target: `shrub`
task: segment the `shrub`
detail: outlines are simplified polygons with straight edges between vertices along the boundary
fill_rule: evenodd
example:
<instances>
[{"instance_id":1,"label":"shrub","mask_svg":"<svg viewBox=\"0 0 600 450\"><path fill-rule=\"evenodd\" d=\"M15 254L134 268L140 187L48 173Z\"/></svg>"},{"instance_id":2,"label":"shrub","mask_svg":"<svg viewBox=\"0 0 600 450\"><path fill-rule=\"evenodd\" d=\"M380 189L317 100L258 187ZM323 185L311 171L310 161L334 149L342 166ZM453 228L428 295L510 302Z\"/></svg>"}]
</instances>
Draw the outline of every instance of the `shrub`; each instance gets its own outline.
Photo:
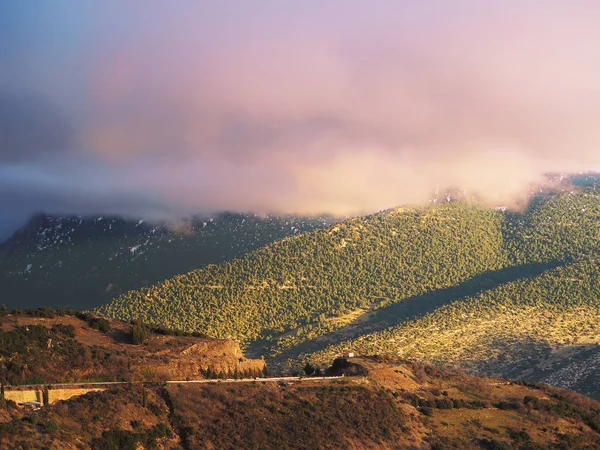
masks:
<instances>
[{"instance_id":1,"label":"shrub","mask_svg":"<svg viewBox=\"0 0 600 450\"><path fill-rule=\"evenodd\" d=\"M454 408L454 404L452 400L445 398L440 398L442 399L437 399L435 400L435 404L436 408L441 409L452 409Z\"/></svg>"},{"instance_id":2,"label":"shrub","mask_svg":"<svg viewBox=\"0 0 600 450\"><path fill-rule=\"evenodd\" d=\"M57 324L53 325L51 329L53 332L62 334L70 338L74 338L75 336L75 329L73 325Z\"/></svg>"},{"instance_id":3,"label":"shrub","mask_svg":"<svg viewBox=\"0 0 600 450\"><path fill-rule=\"evenodd\" d=\"M139 320L135 320L132 324L131 332L132 344L139 345L145 343L149 336L149 331L147 327Z\"/></svg>"},{"instance_id":4,"label":"shrub","mask_svg":"<svg viewBox=\"0 0 600 450\"><path fill-rule=\"evenodd\" d=\"M434 411L433 412L433 408L429 407L425 406L427 407L422 407L420 408L420 412L426 416L432 416Z\"/></svg>"},{"instance_id":5,"label":"shrub","mask_svg":"<svg viewBox=\"0 0 600 450\"><path fill-rule=\"evenodd\" d=\"M53 434L57 432L58 430L58 426L54 420L52 419L50 419L45 423L44 428L47 433Z\"/></svg>"}]
</instances>

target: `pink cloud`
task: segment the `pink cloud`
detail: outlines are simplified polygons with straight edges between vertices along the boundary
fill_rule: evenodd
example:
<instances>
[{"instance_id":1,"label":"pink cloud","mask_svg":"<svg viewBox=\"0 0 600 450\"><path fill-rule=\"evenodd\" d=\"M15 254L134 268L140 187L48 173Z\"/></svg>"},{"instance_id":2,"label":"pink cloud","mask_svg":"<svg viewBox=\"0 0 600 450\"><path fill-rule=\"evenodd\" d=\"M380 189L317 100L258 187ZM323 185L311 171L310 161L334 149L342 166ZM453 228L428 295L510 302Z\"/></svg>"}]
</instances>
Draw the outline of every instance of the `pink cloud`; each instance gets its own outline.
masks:
<instances>
[{"instance_id":1,"label":"pink cloud","mask_svg":"<svg viewBox=\"0 0 600 450\"><path fill-rule=\"evenodd\" d=\"M558 2L511 1L491 4L468 0L453 2L402 3L378 2L249 2L211 6L185 2L179 9L156 2L142 10L118 3L98 3L92 14L98 26L86 36L80 48L81 70L74 79L84 81L82 107L65 98L65 108L83 112L78 120L82 133L76 151L104 170L118 171L123 189L141 192L190 210L204 208L267 211L357 213L426 200L434 189L450 186L467 188L493 203L510 202L524 193L546 171L590 170L600 167L600 132L596 122L600 114L600 65L593 51L600 40L600 7L592 1Z\"/></svg>"}]
</instances>

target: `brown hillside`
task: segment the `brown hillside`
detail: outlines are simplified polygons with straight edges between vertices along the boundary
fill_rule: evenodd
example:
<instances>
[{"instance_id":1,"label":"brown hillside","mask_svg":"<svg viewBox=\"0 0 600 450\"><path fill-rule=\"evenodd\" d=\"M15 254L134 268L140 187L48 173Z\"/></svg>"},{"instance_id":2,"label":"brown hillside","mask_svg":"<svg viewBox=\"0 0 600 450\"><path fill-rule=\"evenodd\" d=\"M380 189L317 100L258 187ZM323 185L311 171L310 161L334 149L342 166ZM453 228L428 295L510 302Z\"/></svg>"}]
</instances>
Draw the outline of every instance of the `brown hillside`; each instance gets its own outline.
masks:
<instances>
[{"instance_id":1,"label":"brown hillside","mask_svg":"<svg viewBox=\"0 0 600 450\"><path fill-rule=\"evenodd\" d=\"M148 387L136 386L89 394L31 413L8 409L12 420L0 424L0 446L12 443L17 448L90 448L95 449L134 448L197 449L340 449L537 449L600 448L600 404L581 395L542 385L525 385L495 378L480 378L459 373L443 372L427 365L376 358L354 358L349 361L368 375L321 381L307 379L301 381L189 384Z\"/></svg>"},{"instance_id":2,"label":"brown hillside","mask_svg":"<svg viewBox=\"0 0 600 450\"><path fill-rule=\"evenodd\" d=\"M147 341L140 345L133 345L130 324L116 320L107 321L110 327L109 331L101 331L83 319L68 315L49 318L8 316L0 318L0 340L3 344L0 350L0 378L6 384L48 383L90 381L170 380L203 378L207 371L217 374L257 374L264 369L264 361L246 359L235 341L198 337L165 335L149 332Z\"/></svg>"}]
</instances>

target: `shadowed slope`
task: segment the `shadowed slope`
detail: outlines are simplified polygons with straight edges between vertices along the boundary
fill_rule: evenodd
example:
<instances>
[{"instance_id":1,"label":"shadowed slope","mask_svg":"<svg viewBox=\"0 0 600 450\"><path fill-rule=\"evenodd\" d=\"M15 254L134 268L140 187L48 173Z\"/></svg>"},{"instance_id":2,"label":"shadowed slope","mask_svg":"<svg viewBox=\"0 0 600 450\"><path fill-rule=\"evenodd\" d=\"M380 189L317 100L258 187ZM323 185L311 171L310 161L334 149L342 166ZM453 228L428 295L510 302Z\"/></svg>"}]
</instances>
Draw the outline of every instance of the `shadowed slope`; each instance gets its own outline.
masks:
<instances>
[{"instance_id":1,"label":"shadowed slope","mask_svg":"<svg viewBox=\"0 0 600 450\"><path fill-rule=\"evenodd\" d=\"M458 285L415 296L365 314L353 322L333 332L302 343L286 351L275 359L280 361L290 358L297 358L300 354L310 351L317 351L328 345L335 345L349 339L353 339L365 334L380 331L403 322L434 311L441 306L470 297L495 288L505 283L532 278L548 270L564 265L563 261L553 261L544 263L534 263L487 272L476 276ZM246 350L250 354L254 353L257 349L251 346Z\"/></svg>"},{"instance_id":2,"label":"shadowed slope","mask_svg":"<svg viewBox=\"0 0 600 450\"><path fill-rule=\"evenodd\" d=\"M59 217L38 215L0 246L0 303L5 303L10 308L33 308L43 306L89 309L107 302L123 293L205 266L233 259L269 243L287 236L321 227L333 221L329 218L281 217L271 216L263 218L253 215L222 213L210 218L195 217L177 222L159 224L113 217Z\"/></svg>"}]
</instances>

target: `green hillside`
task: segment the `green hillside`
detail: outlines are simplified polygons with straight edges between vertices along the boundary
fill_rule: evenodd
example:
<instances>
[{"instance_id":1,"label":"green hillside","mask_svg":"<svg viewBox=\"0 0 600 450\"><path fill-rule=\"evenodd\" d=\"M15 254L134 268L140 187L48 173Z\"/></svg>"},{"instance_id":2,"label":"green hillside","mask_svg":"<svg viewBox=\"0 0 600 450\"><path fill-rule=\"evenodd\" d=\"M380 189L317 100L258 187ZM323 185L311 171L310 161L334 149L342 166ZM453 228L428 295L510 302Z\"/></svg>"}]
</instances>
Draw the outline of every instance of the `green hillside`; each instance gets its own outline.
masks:
<instances>
[{"instance_id":1,"label":"green hillside","mask_svg":"<svg viewBox=\"0 0 600 450\"><path fill-rule=\"evenodd\" d=\"M245 341L295 328L306 323L328 323L331 318L354 312L359 308L378 309L405 299L459 284L479 275L510 267L522 266L517 275L526 275L531 263L587 258L598 250L599 197L591 194L558 194L534 201L525 214L510 214L462 203L447 203L421 208L392 210L370 216L353 219L328 228L281 240L233 261L181 275L149 288L127 293L98 311L109 316L128 318L136 317L168 325L203 331L211 335L236 338Z\"/></svg>"},{"instance_id":2,"label":"green hillside","mask_svg":"<svg viewBox=\"0 0 600 450\"><path fill-rule=\"evenodd\" d=\"M409 318L394 326L388 326L389 322L378 322L379 331L343 329L311 342L304 343L304 348L313 350L323 348L312 354L287 353L295 359L287 363L294 365L296 360L308 359L313 365L325 365L328 356L342 353L373 354L384 353L468 368L472 370L545 381L563 363L560 358L572 358L582 351L600 347L600 260L582 260L553 268L531 278L527 277L505 283L476 295L460 297L423 315ZM569 386L594 397L600 397L600 381L582 378ZM597 365L590 360L586 369L586 360L580 364L579 371L596 371ZM578 370L572 370L571 379L578 376Z\"/></svg>"},{"instance_id":3,"label":"green hillside","mask_svg":"<svg viewBox=\"0 0 600 450\"><path fill-rule=\"evenodd\" d=\"M251 214L221 213L210 218L194 217L173 223L151 223L140 220L128 220L118 217L63 217L38 215L0 246L0 302L11 308L34 308L42 306L88 309L101 305L130 290L140 288L212 263L217 263L232 259L283 237L311 230L333 222L330 218L313 218L286 216L259 217Z\"/></svg>"},{"instance_id":4,"label":"green hillside","mask_svg":"<svg viewBox=\"0 0 600 450\"><path fill-rule=\"evenodd\" d=\"M380 308L413 296L456 284L488 270L500 269L508 264L508 258L503 246L503 215L497 211L456 203L420 209L395 210L375 215L353 219L331 227L279 241L235 260L177 276L152 287L130 292L97 310L101 314L113 317L131 318L138 317L147 322L155 322L189 330L201 330L211 336L231 337L247 343L260 338L270 341L277 334L310 324L316 327L329 328L332 318L350 314L361 308Z\"/></svg>"},{"instance_id":5,"label":"green hillside","mask_svg":"<svg viewBox=\"0 0 600 450\"><path fill-rule=\"evenodd\" d=\"M121 319L140 318L144 321L239 340L251 356L265 355L273 368L294 370L307 358L318 364L334 355L353 350L362 354L389 353L499 372L523 358L538 357L555 349L575 344L594 344L600 334L598 268L597 256L600 244L600 196L589 190L548 194L533 199L524 213L514 213L458 202L392 210L355 219L298 236L286 238L234 260L181 275L151 287L127 293L97 310L100 314Z\"/></svg>"}]
</instances>

